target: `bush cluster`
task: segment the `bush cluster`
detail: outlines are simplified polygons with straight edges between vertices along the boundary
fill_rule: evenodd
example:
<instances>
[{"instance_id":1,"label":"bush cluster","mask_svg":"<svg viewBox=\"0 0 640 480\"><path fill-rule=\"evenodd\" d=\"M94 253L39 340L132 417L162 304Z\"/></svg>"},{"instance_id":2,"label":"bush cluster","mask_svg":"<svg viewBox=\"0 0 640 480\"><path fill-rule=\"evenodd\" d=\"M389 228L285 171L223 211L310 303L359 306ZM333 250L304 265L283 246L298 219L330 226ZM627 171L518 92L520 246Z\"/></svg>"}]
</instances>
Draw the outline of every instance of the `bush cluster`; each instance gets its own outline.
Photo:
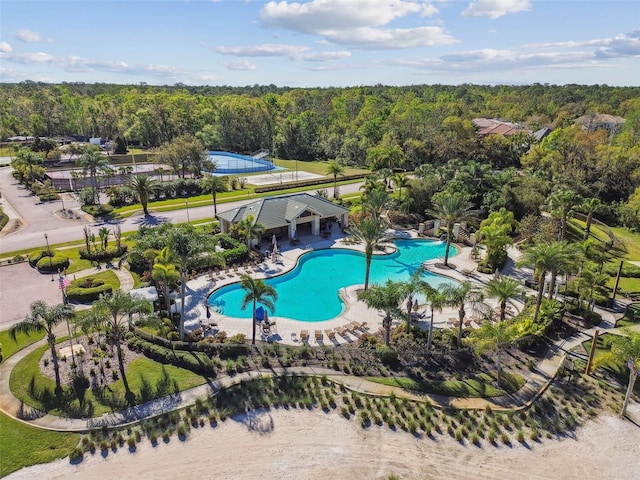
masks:
<instances>
[{"instance_id":1,"label":"bush cluster","mask_svg":"<svg viewBox=\"0 0 640 480\"><path fill-rule=\"evenodd\" d=\"M177 350L173 350L147 341L136 337L131 337L128 342L128 347L132 350L143 353L146 356L161 363L174 365L199 373L210 376L215 376L214 364L209 356L200 352L192 352Z\"/></svg>"},{"instance_id":2,"label":"bush cluster","mask_svg":"<svg viewBox=\"0 0 640 480\"><path fill-rule=\"evenodd\" d=\"M104 283L104 281L94 279L90 277L72 281L70 285L66 289L66 295L68 300L83 303L97 300L103 294L111 294L113 290L112 286Z\"/></svg>"},{"instance_id":3,"label":"bush cluster","mask_svg":"<svg viewBox=\"0 0 640 480\"><path fill-rule=\"evenodd\" d=\"M69 258L59 254L55 253L50 257L45 255L36 262L36 268L41 272L56 272L61 271L69 267L70 263Z\"/></svg>"},{"instance_id":4,"label":"bush cluster","mask_svg":"<svg viewBox=\"0 0 640 480\"><path fill-rule=\"evenodd\" d=\"M123 244L119 248L115 247L111 247L104 250L92 251L88 252L86 249L82 248L79 250L79 254L82 259L93 261L106 261L110 260L114 258L120 257L127 252L128 246Z\"/></svg>"},{"instance_id":5,"label":"bush cluster","mask_svg":"<svg viewBox=\"0 0 640 480\"><path fill-rule=\"evenodd\" d=\"M114 207L108 204L102 204L100 207L96 205L83 205L82 210L92 216L96 217L108 215L112 213L114 209Z\"/></svg>"}]
</instances>

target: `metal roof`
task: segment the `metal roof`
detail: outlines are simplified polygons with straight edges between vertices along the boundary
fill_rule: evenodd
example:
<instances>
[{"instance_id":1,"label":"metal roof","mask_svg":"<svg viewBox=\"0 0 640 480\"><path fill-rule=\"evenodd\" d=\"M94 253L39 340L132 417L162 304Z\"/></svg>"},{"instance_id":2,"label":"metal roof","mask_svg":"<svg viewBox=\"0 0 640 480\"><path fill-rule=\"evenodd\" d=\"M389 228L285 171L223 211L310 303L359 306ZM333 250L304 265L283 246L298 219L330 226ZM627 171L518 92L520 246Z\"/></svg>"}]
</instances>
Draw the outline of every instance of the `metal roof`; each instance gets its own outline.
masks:
<instances>
[{"instance_id":1,"label":"metal roof","mask_svg":"<svg viewBox=\"0 0 640 480\"><path fill-rule=\"evenodd\" d=\"M317 215L323 218L346 214L349 210L321 197L303 193L274 197L267 197L237 208L218 213L218 218L232 223L236 223L252 215L256 223L261 223L267 229L287 226L297 218L307 212Z\"/></svg>"}]
</instances>

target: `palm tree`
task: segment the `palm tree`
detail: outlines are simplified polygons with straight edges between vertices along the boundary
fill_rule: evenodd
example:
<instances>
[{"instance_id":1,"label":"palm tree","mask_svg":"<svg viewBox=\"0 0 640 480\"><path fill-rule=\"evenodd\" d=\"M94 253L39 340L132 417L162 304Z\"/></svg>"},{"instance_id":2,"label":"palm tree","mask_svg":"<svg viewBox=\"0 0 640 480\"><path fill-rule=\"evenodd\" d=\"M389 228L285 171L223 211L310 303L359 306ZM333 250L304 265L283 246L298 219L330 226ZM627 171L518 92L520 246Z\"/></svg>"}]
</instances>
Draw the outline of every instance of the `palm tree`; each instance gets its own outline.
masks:
<instances>
[{"instance_id":1,"label":"palm tree","mask_svg":"<svg viewBox=\"0 0 640 480\"><path fill-rule=\"evenodd\" d=\"M333 161L328 163L326 171L327 176L332 174L334 182L334 199L338 199L337 176L343 176L345 171L344 167L337 162Z\"/></svg>"},{"instance_id":2,"label":"palm tree","mask_svg":"<svg viewBox=\"0 0 640 480\"><path fill-rule=\"evenodd\" d=\"M566 242L560 242L556 241L549 243L543 243L532 246L525 251L517 264L520 266L527 266L534 269L533 276L534 280L538 282L538 292L534 317L534 322L537 321L545 285L546 274L550 272L555 273L568 270L577 260L577 253L568 253L574 247L568 248ZM555 286L555 281L553 281L550 289L551 295Z\"/></svg>"},{"instance_id":3,"label":"palm tree","mask_svg":"<svg viewBox=\"0 0 640 480\"><path fill-rule=\"evenodd\" d=\"M411 329L411 316L416 295L419 293L424 291L428 285L426 281L422 277L424 270L421 268L418 268L407 281L401 283L402 292L406 301L405 305L407 312L406 332L409 333Z\"/></svg>"},{"instance_id":4,"label":"palm tree","mask_svg":"<svg viewBox=\"0 0 640 480\"><path fill-rule=\"evenodd\" d=\"M398 200L401 204L402 200L402 188L409 187L409 178L403 173L397 173L390 178L395 187L399 189Z\"/></svg>"},{"instance_id":5,"label":"palm tree","mask_svg":"<svg viewBox=\"0 0 640 480\"><path fill-rule=\"evenodd\" d=\"M9 333L10 337L15 341L18 333L44 332L47 337L47 342L50 349L55 376L56 392L58 396L62 393L57 352L56 347L56 337L53 330L61 322L71 320L74 316L74 312L70 306L65 304L60 304L52 306L48 306L44 301L39 300L32 303L30 307L30 315L23 320L11 326Z\"/></svg>"},{"instance_id":6,"label":"palm tree","mask_svg":"<svg viewBox=\"0 0 640 480\"><path fill-rule=\"evenodd\" d=\"M178 273L174 264L156 262L153 266L151 274L152 279L161 287L166 303L167 312L170 312L170 294L171 286L177 283L180 277L179 271Z\"/></svg>"},{"instance_id":7,"label":"palm tree","mask_svg":"<svg viewBox=\"0 0 640 480\"><path fill-rule=\"evenodd\" d=\"M374 249L380 248L383 243L389 241L389 236L384 225L378 220L374 218L364 218L351 224L348 228L348 232L347 243L360 243L364 244L365 260L365 275L364 290L368 289L371 262Z\"/></svg>"},{"instance_id":8,"label":"palm tree","mask_svg":"<svg viewBox=\"0 0 640 480\"><path fill-rule=\"evenodd\" d=\"M206 174L204 178L199 182L201 182L202 190L212 194L213 203L214 207L214 221L217 214L217 193L227 191L228 185L228 177L224 176L217 176L209 174Z\"/></svg>"},{"instance_id":9,"label":"palm tree","mask_svg":"<svg viewBox=\"0 0 640 480\"><path fill-rule=\"evenodd\" d=\"M88 173L91 179L94 193L94 200L96 205L100 206L99 191L97 177L98 172L109 166L108 159L103 155L101 151L94 149L88 149L78 160L77 164L83 168L83 173Z\"/></svg>"},{"instance_id":10,"label":"palm tree","mask_svg":"<svg viewBox=\"0 0 640 480\"><path fill-rule=\"evenodd\" d=\"M574 283L576 290L577 288L580 309L582 310L584 302L586 306L583 311L590 311L589 306L593 304L593 300L595 293L606 297L608 292L606 286L609 276L606 274L598 272L595 265L591 264L585 267L581 270Z\"/></svg>"},{"instance_id":11,"label":"palm tree","mask_svg":"<svg viewBox=\"0 0 640 480\"><path fill-rule=\"evenodd\" d=\"M111 233L111 230L107 227L101 227L98 232L98 235L100 239L100 244L101 248L103 251L107 249L108 244L108 240Z\"/></svg>"},{"instance_id":12,"label":"palm tree","mask_svg":"<svg viewBox=\"0 0 640 480\"><path fill-rule=\"evenodd\" d=\"M579 208L581 211L587 214L585 228L584 239L587 240L590 235L590 231L593 219L593 215L601 212L605 210L606 206L599 198L585 198Z\"/></svg>"},{"instance_id":13,"label":"palm tree","mask_svg":"<svg viewBox=\"0 0 640 480\"><path fill-rule=\"evenodd\" d=\"M384 311L383 326L385 330L385 345L389 346L390 342L390 331L393 317L401 318L402 314L400 306L404 296L402 285L400 282L394 282L388 280L383 286L373 285L371 289L359 291L357 295L358 300L364 301L369 308L379 309Z\"/></svg>"},{"instance_id":14,"label":"palm tree","mask_svg":"<svg viewBox=\"0 0 640 480\"><path fill-rule=\"evenodd\" d=\"M364 193L362 197L362 207L363 211L370 214L375 219L382 220L385 212L393 206L394 202L386 190L381 188L374 188Z\"/></svg>"},{"instance_id":15,"label":"palm tree","mask_svg":"<svg viewBox=\"0 0 640 480\"><path fill-rule=\"evenodd\" d=\"M145 175L133 175L131 181L131 186L136 192L143 209L145 216L149 216L148 207L149 197L157 183L154 177Z\"/></svg>"},{"instance_id":16,"label":"palm tree","mask_svg":"<svg viewBox=\"0 0 640 480\"><path fill-rule=\"evenodd\" d=\"M147 312L151 310L149 302L133 298L129 293L125 293L118 289L110 295L103 295L94 304L95 319L105 327L107 335L108 341L116 347L120 374L125 388L127 399L131 405L134 399L125 373L124 358L124 354L122 346L125 341L125 334L132 326L130 321L131 315L135 312Z\"/></svg>"},{"instance_id":17,"label":"palm tree","mask_svg":"<svg viewBox=\"0 0 640 480\"><path fill-rule=\"evenodd\" d=\"M484 309L483 296L482 292L475 289L469 280L456 285L450 284L446 284L441 288L446 297L445 305L458 308L459 325L457 339L458 347L462 347L462 338L463 324L466 313L465 306L469 305L472 310L480 310Z\"/></svg>"},{"instance_id":18,"label":"palm tree","mask_svg":"<svg viewBox=\"0 0 640 480\"><path fill-rule=\"evenodd\" d=\"M205 234L196 230L191 224L184 224L170 231L167 237L167 245L176 264L180 272L181 291L180 334L181 341L184 341L184 323L186 276L190 262L207 248L209 237Z\"/></svg>"},{"instance_id":19,"label":"palm tree","mask_svg":"<svg viewBox=\"0 0 640 480\"><path fill-rule=\"evenodd\" d=\"M432 346L434 319L434 314L437 310L440 314L447 303L448 298L446 293L441 286L438 288L434 288L427 284L427 288L423 291L430 305L431 313L431 317L428 334L427 345L427 350L430 351Z\"/></svg>"},{"instance_id":20,"label":"palm tree","mask_svg":"<svg viewBox=\"0 0 640 480\"><path fill-rule=\"evenodd\" d=\"M43 159L41 155L31 150L32 149L27 147L23 147L18 149L12 162L17 165L23 165L29 167L29 181L33 181L33 171L34 167L39 165L42 163Z\"/></svg>"},{"instance_id":21,"label":"palm tree","mask_svg":"<svg viewBox=\"0 0 640 480\"><path fill-rule=\"evenodd\" d=\"M374 190L386 190L385 184L381 183L377 175L370 175L366 177L365 176L363 185L358 189L362 190L364 195L369 193Z\"/></svg>"},{"instance_id":22,"label":"palm tree","mask_svg":"<svg viewBox=\"0 0 640 480\"><path fill-rule=\"evenodd\" d=\"M609 353L599 357L595 364L598 366L605 362L612 361L612 362L626 364L629 369L629 381L628 386L620 415L622 417L626 415L627 408L633 391L636 379L640 371L640 332L632 331L629 327L621 329L624 335L614 335L611 341L611 349Z\"/></svg>"},{"instance_id":23,"label":"palm tree","mask_svg":"<svg viewBox=\"0 0 640 480\"><path fill-rule=\"evenodd\" d=\"M498 300L500 309L500 321L504 321L506 314L506 306L510 299L521 292L521 287L519 282L508 276L501 275L492 278L488 281L485 287L485 293L488 298L494 298Z\"/></svg>"},{"instance_id":24,"label":"palm tree","mask_svg":"<svg viewBox=\"0 0 640 480\"><path fill-rule=\"evenodd\" d=\"M252 345L255 345L256 329L256 308L258 303L262 304L268 308L272 313L275 307L274 303L278 297L276 290L271 286L265 283L264 280L251 278L251 275L243 274L240 276L242 289L246 292L241 304L241 309L244 310L251 302L253 307L252 314Z\"/></svg>"},{"instance_id":25,"label":"palm tree","mask_svg":"<svg viewBox=\"0 0 640 480\"><path fill-rule=\"evenodd\" d=\"M247 247L251 250L251 240L255 239L259 240L265 232L265 228L263 224L255 222L255 218L253 215L249 215L235 224L234 224L232 228L240 238L245 240Z\"/></svg>"},{"instance_id":26,"label":"palm tree","mask_svg":"<svg viewBox=\"0 0 640 480\"><path fill-rule=\"evenodd\" d=\"M571 213L573 208L579 203L581 198L578 194L567 188L563 187L551 195L548 200L549 206L560 215L560 230L558 240L563 241L566 235L567 223L568 218Z\"/></svg>"},{"instance_id":27,"label":"palm tree","mask_svg":"<svg viewBox=\"0 0 640 480\"><path fill-rule=\"evenodd\" d=\"M426 211L427 213L437 219L443 220L446 226L447 234L446 246L444 264L448 267L448 260L452 239L454 223L474 220L477 216L476 212L471 210L473 206L469 200L468 195L458 192L451 192L445 190L434 195L432 199L432 208Z\"/></svg>"},{"instance_id":28,"label":"palm tree","mask_svg":"<svg viewBox=\"0 0 640 480\"><path fill-rule=\"evenodd\" d=\"M501 386L502 380L502 371L501 354L505 349L521 336L518 330L511 322L496 322L498 323L486 322L478 329L473 331L466 342L472 346L477 354L481 354L487 351L495 351L497 355L497 378L498 386Z\"/></svg>"}]
</instances>

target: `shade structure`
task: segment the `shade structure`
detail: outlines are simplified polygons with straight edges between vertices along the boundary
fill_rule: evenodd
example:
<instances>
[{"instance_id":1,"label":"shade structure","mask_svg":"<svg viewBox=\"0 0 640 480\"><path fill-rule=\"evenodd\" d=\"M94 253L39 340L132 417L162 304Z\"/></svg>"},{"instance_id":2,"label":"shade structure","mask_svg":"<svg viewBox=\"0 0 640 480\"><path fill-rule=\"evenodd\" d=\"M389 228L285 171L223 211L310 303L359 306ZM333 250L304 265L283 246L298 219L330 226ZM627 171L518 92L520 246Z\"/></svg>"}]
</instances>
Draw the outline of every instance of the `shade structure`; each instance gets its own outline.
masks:
<instances>
[{"instance_id":1,"label":"shade structure","mask_svg":"<svg viewBox=\"0 0 640 480\"><path fill-rule=\"evenodd\" d=\"M130 289L130 295L133 297L149 301L154 302L158 300L158 293L156 287L152 286L150 287L146 287L135 289Z\"/></svg>"},{"instance_id":2,"label":"shade structure","mask_svg":"<svg viewBox=\"0 0 640 480\"><path fill-rule=\"evenodd\" d=\"M255 314L255 318L257 322L261 322L264 320L265 316L265 311L263 307L261 306L259 306L256 310Z\"/></svg>"}]
</instances>

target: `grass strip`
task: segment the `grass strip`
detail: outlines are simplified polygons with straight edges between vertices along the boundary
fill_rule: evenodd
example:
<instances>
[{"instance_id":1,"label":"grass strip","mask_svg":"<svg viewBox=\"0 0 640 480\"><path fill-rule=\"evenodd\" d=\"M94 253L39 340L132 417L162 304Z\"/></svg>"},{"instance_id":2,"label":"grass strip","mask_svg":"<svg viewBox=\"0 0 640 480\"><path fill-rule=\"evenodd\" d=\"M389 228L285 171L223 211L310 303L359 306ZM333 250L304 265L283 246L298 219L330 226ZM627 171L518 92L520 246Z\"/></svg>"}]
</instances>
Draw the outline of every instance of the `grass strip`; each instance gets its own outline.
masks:
<instances>
[{"instance_id":1,"label":"grass strip","mask_svg":"<svg viewBox=\"0 0 640 480\"><path fill-rule=\"evenodd\" d=\"M492 384L495 382L495 377L485 374L483 374L462 380L447 380L443 381L433 380L418 380L405 377L368 377L367 379L373 382L390 386L426 393L443 395L466 398L489 398L512 393L520 389L525 383L525 379L519 375L503 372L502 377L503 388L498 388Z\"/></svg>"},{"instance_id":2,"label":"grass strip","mask_svg":"<svg viewBox=\"0 0 640 480\"><path fill-rule=\"evenodd\" d=\"M51 462L68 456L81 439L79 434L55 432L32 427L22 422L15 420L0 412L0 459L0 477L4 477L24 467Z\"/></svg>"}]
</instances>

